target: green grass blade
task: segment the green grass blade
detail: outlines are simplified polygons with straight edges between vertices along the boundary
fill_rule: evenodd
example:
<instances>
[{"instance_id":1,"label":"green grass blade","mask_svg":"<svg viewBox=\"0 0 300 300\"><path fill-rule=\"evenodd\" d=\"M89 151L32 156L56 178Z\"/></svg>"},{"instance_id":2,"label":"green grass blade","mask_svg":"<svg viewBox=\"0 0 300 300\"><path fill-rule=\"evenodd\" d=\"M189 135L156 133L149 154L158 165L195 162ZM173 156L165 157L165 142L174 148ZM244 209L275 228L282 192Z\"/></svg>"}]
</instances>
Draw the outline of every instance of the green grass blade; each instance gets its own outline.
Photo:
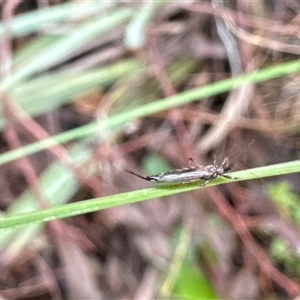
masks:
<instances>
[{"instance_id":1,"label":"green grass blade","mask_svg":"<svg viewBox=\"0 0 300 300\"><path fill-rule=\"evenodd\" d=\"M225 92L247 83L257 83L287 75L298 72L300 71L300 60L289 62L277 66L267 68L263 70L217 82L207 86L192 90L164 99L160 99L156 101L109 117L99 122L95 122L87 125L55 136L23 147L10 152L0 155L0 165L14 160L52 147L57 143L63 143L91 135L103 130L112 129L124 125L125 123L134 119L147 116L175 107Z\"/></svg>"},{"instance_id":2,"label":"green grass blade","mask_svg":"<svg viewBox=\"0 0 300 300\"><path fill-rule=\"evenodd\" d=\"M141 190L88 200L80 202L57 206L46 210L16 215L0 219L0 229L11 228L18 226L49 221L62 218L70 217L114 207L129 204L135 203L151 199L163 197L194 190L199 188L199 183L173 186L158 186L158 187ZM232 173L232 176L239 178L230 180L229 179L219 178L209 183L206 187L217 185L222 183L254 179L258 177L262 178L300 172L300 160L290 162L251 169Z\"/></svg>"},{"instance_id":3,"label":"green grass blade","mask_svg":"<svg viewBox=\"0 0 300 300\"><path fill-rule=\"evenodd\" d=\"M40 30L45 26L55 26L62 22L69 22L78 18L84 18L90 15L95 15L109 8L115 4L111 2L85 1L73 1L71 2L53 6L36 10L32 12L25 13L21 15L15 17L6 25L9 29L12 36L14 37L18 37L30 34ZM3 38L4 28L3 22L0 22L0 38Z\"/></svg>"},{"instance_id":4,"label":"green grass blade","mask_svg":"<svg viewBox=\"0 0 300 300\"><path fill-rule=\"evenodd\" d=\"M128 19L134 11L130 9L118 9L105 16L95 18L91 21L81 24L79 28L75 28L67 35L65 35L60 38L54 43L45 47L43 51L31 55L20 69L16 70L14 74L2 83L2 88L7 89L18 82L46 69L55 62L59 61L78 48L99 35L119 25Z\"/></svg>"},{"instance_id":5,"label":"green grass blade","mask_svg":"<svg viewBox=\"0 0 300 300\"><path fill-rule=\"evenodd\" d=\"M15 102L31 116L36 116L42 114L59 107L73 100L77 96L92 89L105 88L118 80L127 76L133 72L140 73L143 69L142 64L136 60L124 60L100 69L78 72L67 71L63 72L54 72L26 82L17 86L12 90L11 95ZM2 107L0 107L0 130L4 128L5 121L2 114Z\"/></svg>"},{"instance_id":6,"label":"green grass blade","mask_svg":"<svg viewBox=\"0 0 300 300\"><path fill-rule=\"evenodd\" d=\"M67 167L63 165L59 160L51 164L42 174L39 179L41 188L47 202L50 207L68 202L78 190L78 183L74 176L73 172ZM8 248L11 255L17 253L25 244L29 242L36 233L42 228L40 224L32 224L29 226L25 226L21 231L17 230L10 230L3 232L0 236L0 250L7 247L7 242L11 243ZM40 206L32 191L27 190L17 199L13 203L6 212L7 215L21 214L25 212L29 212L38 210ZM83 142L71 147L69 153L73 163L80 164L89 159L92 151L89 143ZM21 239L17 238L17 234Z\"/></svg>"}]
</instances>

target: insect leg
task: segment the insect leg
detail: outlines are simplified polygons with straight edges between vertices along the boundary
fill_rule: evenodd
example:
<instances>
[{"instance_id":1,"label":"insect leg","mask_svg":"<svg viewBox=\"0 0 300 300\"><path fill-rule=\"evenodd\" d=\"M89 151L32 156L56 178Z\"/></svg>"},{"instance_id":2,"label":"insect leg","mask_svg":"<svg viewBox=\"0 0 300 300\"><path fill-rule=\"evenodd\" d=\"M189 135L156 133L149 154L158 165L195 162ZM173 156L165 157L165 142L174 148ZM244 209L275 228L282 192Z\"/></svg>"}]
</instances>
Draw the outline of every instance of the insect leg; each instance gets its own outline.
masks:
<instances>
[{"instance_id":1,"label":"insect leg","mask_svg":"<svg viewBox=\"0 0 300 300\"><path fill-rule=\"evenodd\" d=\"M228 179L239 179L241 178L234 177L227 175L223 175L225 174L221 175L219 176L221 176Z\"/></svg>"},{"instance_id":2,"label":"insect leg","mask_svg":"<svg viewBox=\"0 0 300 300\"><path fill-rule=\"evenodd\" d=\"M195 166L195 162L190 156L189 161L189 166L190 168L194 168Z\"/></svg>"},{"instance_id":3,"label":"insect leg","mask_svg":"<svg viewBox=\"0 0 300 300\"><path fill-rule=\"evenodd\" d=\"M205 187L207 183L208 183L212 180L210 179L211 180L207 180L203 183L198 186L200 187Z\"/></svg>"},{"instance_id":4,"label":"insect leg","mask_svg":"<svg viewBox=\"0 0 300 300\"><path fill-rule=\"evenodd\" d=\"M197 166L199 168L204 167L198 164L198 163L193 160L195 159L189 158L189 167L191 168L195 168Z\"/></svg>"},{"instance_id":5,"label":"insect leg","mask_svg":"<svg viewBox=\"0 0 300 300\"><path fill-rule=\"evenodd\" d=\"M226 157L223 161L221 165L224 166L228 164L228 157Z\"/></svg>"}]
</instances>

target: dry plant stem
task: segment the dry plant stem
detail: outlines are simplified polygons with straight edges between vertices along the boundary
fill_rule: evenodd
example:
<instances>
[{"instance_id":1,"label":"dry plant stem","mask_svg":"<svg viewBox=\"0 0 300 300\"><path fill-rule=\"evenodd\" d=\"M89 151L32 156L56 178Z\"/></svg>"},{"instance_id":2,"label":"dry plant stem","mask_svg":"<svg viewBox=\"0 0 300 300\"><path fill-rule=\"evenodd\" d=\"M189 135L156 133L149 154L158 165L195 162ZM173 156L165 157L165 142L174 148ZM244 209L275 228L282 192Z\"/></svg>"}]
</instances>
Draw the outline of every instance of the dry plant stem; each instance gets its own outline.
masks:
<instances>
[{"instance_id":1,"label":"dry plant stem","mask_svg":"<svg viewBox=\"0 0 300 300\"><path fill-rule=\"evenodd\" d=\"M37 252L33 250L33 251L30 252L30 256L29 259L36 262L37 268L42 279L46 284L47 287L52 298L50 299L54 299L59 300L63 299L60 289L55 271L51 269L51 268L48 264ZM24 294L24 297L29 296L28 295L28 294L25 296Z\"/></svg>"},{"instance_id":2,"label":"dry plant stem","mask_svg":"<svg viewBox=\"0 0 300 300\"><path fill-rule=\"evenodd\" d=\"M215 16L215 21L217 28L217 32L225 47L227 55L231 70L231 75L233 76L237 76L241 74L243 70L240 57L240 52L237 46L237 43L230 31L229 31L227 23L222 19ZM214 8L217 7L222 7L225 5L224 4L223 0L212 0L212 4Z\"/></svg>"},{"instance_id":3,"label":"dry plant stem","mask_svg":"<svg viewBox=\"0 0 300 300\"><path fill-rule=\"evenodd\" d=\"M275 217L268 217L252 217L244 218L244 222L246 223L248 228L257 228L261 229L261 228L270 230L283 239L288 242L291 249L299 256L300 252L300 235L299 231L296 226L288 221L281 218Z\"/></svg>"},{"instance_id":4,"label":"dry plant stem","mask_svg":"<svg viewBox=\"0 0 300 300\"><path fill-rule=\"evenodd\" d=\"M260 298L264 299L268 299L268 295L269 296L273 294L274 294L274 288L272 282L272 281L265 273L261 272L259 274L259 278L261 291L262 297Z\"/></svg>"},{"instance_id":5,"label":"dry plant stem","mask_svg":"<svg viewBox=\"0 0 300 300\"><path fill-rule=\"evenodd\" d=\"M251 34L244 30L244 26L250 26L255 27L265 32L267 30L274 33L295 36L299 38L299 33L298 26L296 26L297 30L295 30L295 24L290 24L286 25L279 22L270 21L269 19L258 18L254 16L248 16L240 12L236 12L227 8L215 8L210 5L205 3L196 4L191 7L186 7L187 10L198 11L196 12L212 14L216 16L220 17L227 21L229 27L232 32L241 39L249 43L261 46L262 47L279 51L292 53L296 54L300 54L300 50L298 45L288 44L277 41L271 40L260 35L260 36ZM242 27L238 27L234 22L234 21L238 23Z\"/></svg>"},{"instance_id":6,"label":"dry plant stem","mask_svg":"<svg viewBox=\"0 0 300 300\"><path fill-rule=\"evenodd\" d=\"M191 224L187 224L185 231L182 232L179 238L178 244L173 255L171 264L170 264L168 272L166 277L162 285L160 294L160 298L167 299L171 299L174 288L175 285L177 281L181 271L183 262L187 254L190 243L191 235Z\"/></svg>"},{"instance_id":7,"label":"dry plant stem","mask_svg":"<svg viewBox=\"0 0 300 300\"><path fill-rule=\"evenodd\" d=\"M1 94L1 100L3 107L3 114L7 124L4 129L4 133L7 141L11 149L15 149L21 147L21 144L17 133L15 129L13 120L14 118L13 110L11 104L11 100L8 94L4 90ZM34 194L38 202L39 206L43 209L45 209L49 207L48 203L40 187L38 177L33 167L28 158L25 157L18 160L17 164L19 164L20 168L23 172L27 182ZM3 80L11 75L11 38L10 33L7 29L0 47L1 55L1 63L2 67L1 74L1 79ZM3 11L2 19L4 20L4 23L9 21L13 14L16 7L21 1L9 1L4 4ZM61 221L56 221L54 222L58 223ZM49 225L51 229L51 222ZM4 257L6 255L3 253Z\"/></svg>"},{"instance_id":8,"label":"dry plant stem","mask_svg":"<svg viewBox=\"0 0 300 300\"><path fill-rule=\"evenodd\" d=\"M245 84L239 88L231 91L229 98L226 101L226 103L220 114L216 123L201 140L197 147L202 151L207 151L219 143L228 133L235 125L235 120L239 118L247 109L251 96L253 92L253 84Z\"/></svg>"},{"instance_id":9,"label":"dry plant stem","mask_svg":"<svg viewBox=\"0 0 300 300\"><path fill-rule=\"evenodd\" d=\"M239 21L240 27L235 24L232 19L228 19L228 25L231 31L238 37L243 41L245 41L248 43L258 45L267 49L271 48L278 51L287 52L298 54L300 53L299 47L298 45L288 44L278 41L273 40L265 37L261 34L259 35L255 35L248 33L243 23ZM298 37L300 36L296 34L298 31L299 27L292 24L283 25L280 33L281 36L286 35L294 35ZM296 16L290 23L296 20L297 25L297 19L300 16ZM266 24L264 31L265 33L265 28L269 29ZM244 3L242 1L237 3Z\"/></svg>"},{"instance_id":10,"label":"dry plant stem","mask_svg":"<svg viewBox=\"0 0 300 300\"><path fill-rule=\"evenodd\" d=\"M297 14L294 19L291 20L288 25L284 26L286 27L282 29L281 34L288 35L293 35L293 34L299 37L299 29L300 15L298 14Z\"/></svg>"},{"instance_id":11,"label":"dry plant stem","mask_svg":"<svg viewBox=\"0 0 300 300\"><path fill-rule=\"evenodd\" d=\"M139 286L138 286L137 290L134 291L134 295L132 297L133 300L138 300L145 299L143 300L150 299L154 299L156 298L155 291L159 281L159 275L157 270L153 267L148 267L141 281Z\"/></svg>"},{"instance_id":12,"label":"dry plant stem","mask_svg":"<svg viewBox=\"0 0 300 300\"><path fill-rule=\"evenodd\" d=\"M249 62L253 61L253 55L252 50L249 44L244 42L243 40L238 40L240 41L237 41L239 48L240 48L242 69L249 71L253 71L254 67L252 70L249 70L249 66L253 66L254 65ZM248 26L243 22L242 18L242 14L248 15L247 13L248 9L248 5L246 1L237 0L237 7L239 12L240 12L238 16L238 22L243 30L249 30L249 26ZM229 26L226 22L226 24L229 29Z\"/></svg>"},{"instance_id":13,"label":"dry plant stem","mask_svg":"<svg viewBox=\"0 0 300 300\"><path fill-rule=\"evenodd\" d=\"M270 32L272 32L281 34L284 29L284 34L288 34L293 35L299 37L299 30L298 25L295 32L295 25L286 25L281 22L271 20L254 16L250 16L224 7L220 8L215 8L211 5L204 2L198 4L194 4L191 6L185 6L185 9L196 12L209 14L217 16L222 18L227 21L234 21L245 26L256 28L256 29L266 31L266 29Z\"/></svg>"},{"instance_id":14,"label":"dry plant stem","mask_svg":"<svg viewBox=\"0 0 300 300\"><path fill-rule=\"evenodd\" d=\"M257 115L259 120L256 120L259 121L266 122L270 124L273 121L270 116L270 112L267 110L265 105L263 105L263 100L260 94L254 92L254 96L252 100L252 106L254 109ZM269 130L270 137L276 141L279 142L281 138L281 133L276 130L273 126L267 126L262 124L256 123L256 121L253 121L252 124L257 126L257 127L260 132L260 128L264 127ZM263 126L258 126L261 125Z\"/></svg>"},{"instance_id":15,"label":"dry plant stem","mask_svg":"<svg viewBox=\"0 0 300 300\"><path fill-rule=\"evenodd\" d=\"M37 175L33 167L27 158L21 158L18 163L20 168L23 172L27 182L31 188L37 199L41 208L47 208L47 202L44 196L40 187ZM1 100L3 107L3 113L6 120L6 126L4 132L6 139L11 149L15 149L21 147L21 144L16 131L12 122L13 116L11 112L10 105L10 98L4 91L1 96ZM10 33L9 28L6 28L3 40L0 46L1 58L1 79L3 80L11 75L11 37ZM3 5L2 17L4 24L7 24L12 17L16 8L20 3L22 1L9 1Z\"/></svg>"},{"instance_id":16,"label":"dry plant stem","mask_svg":"<svg viewBox=\"0 0 300 300\"><path fill-rule=\"evenodd\" d=\"M253 84L246 84L236 89L231 91L229 97L228 97L217 122L202 139L197 148L205 152L220 143L233 127L234 125L234 121L242 115L248 108L248 106L252 98L253 90ZM238 49L236 43L229 30L227 24L222 20L216 17L216 22L219 35L222 40L225 47L231 68L231 72L234 77L242 73L242 67ZM223 5L223 0L213 0L214 8Z\"/></svg>"},{"instance_id":17,"label":"dry plant stem","mask_svg":"<svg viewBox=\"0 0 300 300\"><path fill-rule=\"evenodd\" d=\"M16 105L4 90L1 95L6 103L7 104L3 103L3 106L7 108L8 115L15 116L23 126L25 128L37 139L49 138L49 134L39 125L30 118L21 108ZM68 153L64 147L58 144L57 146L49 149L56 157L64 162L74 173L78 180L87 186L91 188L96 196L101 196L101 184L96 179L92 178L87 178L80 170L80 169L73 165ZM0 46L1 60L1 75L2 79L7 78L11 73L11 40L10 33L7 29L4 33L4 37L2 42ZM15 8L23 1L19 0L14 1L8 1L4 4L3 8L2 17L4 24L12 18ZM15 146L17 146L17 143L15 139ZM12 133L8 135L12 137ZM15 133L15 138L17 137L17 134ZM20 142L18 146L21 146Z\"/></svg>"},{"instance_id":18,"label":"dry plant stem","mask_svg":"<svg viewBox=\"0 0 300 300\"><path fill-rule=\"evenodd\" d=\"M280 134L288 130L292 130L297 125L278 124L280 123L274 121L270 119L261 119L240 117L240 118L236 120L229 123L236 127L264 132L269 134L271 133L276 134L276 138L280 138ZM183 111L190 117L189 121L193 118L196 120L193 122L199 122L200 119L202 123L214 124L218 123L219 114L206 112L200 112L184 108L183 107Z\"/></svg>"},{"instance_id":19,"label":"dry plant stem","mask_svg":"<svg viewBox=\"0 0 300 300\"><path fill-rule=\"evenodd\" d=\"M77 179L83 184L91 188L96 196L101 195L101 184L98 180L94 178L88 177L82 173L80 169L73 164L71 159L66 149L58 143L55 147L49 148L50 152L59 159L71 170L72 170ZM14 106L11 110L14 115L18 120L21 125L35 138L38 140L41 140L50 137L46 130L32 119L28 114L24 111L15 103L11 102L11 106Z\"/></svg>"},{"instance_id":20,"label":"dry plant stem","mask_svg":"<svg viewBox=\"0 0 300 300\"><path fill-rule=\"evenodd\" d=\"M157 45L156 36L152 35L149 35L147 48L149 53L148 58L150 60L152 71L154 75L160 84L161 88L163 91L165 97L169 97L177 94L176 90L171 81L165 69L164 63L160 54L159 49ZM179 144L184 153L191 153L187 145L189 145L187 138L188 134L186 129L184 125L184 117L180 109L174 108L170 111L169 116L174 126Z\"/></svg>"},{"instance_id":21,"label":"dry plant stem","mask_svg":"<svg viewBox=\"0 0 300 300\"><path fill-rule=\"evenodd\" d=\"M130 140L123 143L118 148L120 156L124 158L127 155L132 152L134 152L143 148L145 148L148 146L149 146L151 140L153 140L156 136L156 134L154 133L150 133L148 134L142 135Z\"/></svg>"},{"instance_id":22,"label":"dry plant stem","mask_svg":"<svg viewBox=\"0 0 300 300\"><path fill-rule=\"evenodd\" d=\"M7 25L12 18L15 10L17 7L22 1L23 0L16 0L14 1L8 1L4 4L3 5L3 9L1 14L1 18L4 25L4 29L3 38L0 45L0 49L1 71L1 79L3 80L10 76L11 74L12 59L10 58L12 57L11 53L11 36L9 28Z\"/></svg>"},{"instance_id":23,"label":"dry plant stem","mask_svg":"<svg viewBox=\"0 0 300 300\"><path fill-rule=\"evenodd\" d=\"M256 243L249 230L246 223L241 216L234 211L227 203L221 192L216 189L208 189L207 192L212 200L218 208L221 214L231 223L241 239L244 245L250 252L256 260L259 266L264 273L275 282L285 290L292 297L296 297L300 292L300 286L295 282L277 270L271 263L268 257L261 247Z\"/></svg>"},{"instance_id":24,"label":"dry plant stem","mask_svg":"<svg viewBox=\"0 0 300 300\"><path fill-rule=\"evenodd\" d=\"M61 220L55 220L57 221L52 221L48 224L52 227L50 227L50 233L52 237L52 239L56 246L56 249L60 258L60 259L65 266L65 249L68 243L74 243L74 239L70 233L71 232L68 228L68 225L63 223Z\"/></svg>"},{"instance_id":25,"label":"dry plant stem","mask_svg":"<svg viewBox=\"0 0 300 300\"><path fill-rule=\"evenodd\" d=\"M49 208L48 202L45 198L43 193L40 187L38 178L34 169L28 158L21 158L19 161L20 167L23 172L28 183L31 189L35 195L41 209L45 209ZM50 234L51 234L54 241L58 238L60 238L56 235L62 232L70 232L69 228L60 220L53 220L48 225ZM21 144L18 138L16 131L12 125L8 125L7 129L5 129L5 133L8 141L12 149L19 148ZM9 101L8 97L3 93L2 99L4 115L9 124L10 117L12 117L14 111L11 107L11 103ZM2 256L5 257L5 256L10 257L9 253L3 253Z\"/></svg>"},{"instance_id":26,"label":"dry plant stem","mask_svg":"<svg viewBox=\"0 0 300 300\"><path fill-rule=\"evenodd\" d=\"M248 43L256 45L264 48L271 49L275 50L276 51L286 52L299 55L300 53L300 49L298 45L289 44L274 40L265 37L261 35L254 35L250 33L247 32L238 26L233 22L230 23L228 20L228 24L231 31L240 39L247 42Z\"/></svg>"},{"instance_id":27,"label":"dry plant stem","mask_svg":"<svg viewBox=\"0 0 300 300\"><path fill-rule=\"evenodd\" d=\"M148 56L147 56L150 62L152 72L160 84L161 87L163 91L165 97L169 97L176 94L177 93L165 69L165 67L157 46L156 37L153 35L149 35L148 38L147 44Z\"/></svg>"},{"instance_id":28,"label":"dry plant stem","mask_svg":"<svg viewBox=\"0 0 300 300\"><path fill-rule=\"evenodd\" d=\"M35 195L39 204L42 209L45 209L49 207L39 184L38 177L33 167L28 158L25 157L20 159L17 163L23 172L27 182ZM9 99L2 93L1 101L3 106L3 111L4 117L8 125L5 126L4 131L5 136L8 143L11 149L16 149L22 147L16 131L13 125L12 121L10 125L10 122L12 114L10 113L9 104Z\"/></svg>"}]
</instances>

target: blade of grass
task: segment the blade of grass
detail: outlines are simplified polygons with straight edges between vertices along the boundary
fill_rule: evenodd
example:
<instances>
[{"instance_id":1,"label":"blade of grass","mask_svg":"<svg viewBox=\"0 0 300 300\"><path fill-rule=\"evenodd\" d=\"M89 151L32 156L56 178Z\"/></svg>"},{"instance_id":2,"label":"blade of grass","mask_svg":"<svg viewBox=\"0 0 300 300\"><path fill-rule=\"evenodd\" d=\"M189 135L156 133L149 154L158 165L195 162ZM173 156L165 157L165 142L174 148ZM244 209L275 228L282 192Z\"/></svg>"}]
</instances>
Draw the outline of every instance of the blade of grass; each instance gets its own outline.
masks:
<instances>
[{"instance_id":1,"label":"blade of grass","mask_svg":"<svg viewBox=\"0 0 300 300\"><path fill-rule=\"evenodd\" d=\"M8 27L13 37L18 37L30 34L40 30L45 26L58 25L57 23L64 22L69 22L70 20L74 20L78 18L84 18L90 15L96 15L116 4L112 2L84 1L79 2L77 1L73 1L71 2L57 5L45 8L43 8L14 17L8 24L4 25ZM3 38L4 26L3 21L0 24L0 39Z\"/></svg>"},{"instance_id":2,"label":"blade of grass","mask_svg":"<svg viewBox=\"0 0 300 300\"><path fill-rule=\"evenodd\" d=\"M125 77L134 72L138 74L144 69L141 63L136 60L125 60L99 69L82 72L57 72L45 75L19 85L11 91L11 96L15 102L30 115L35 116L45 113L71 101L73 101L74 97L89 91L93 88L104 88L120 79ZM4 127L5 121L1 113L2 109L0 106L0 130Z\"/></svg>"},{"instance_id":3,"label":"blade of grass","mask_svg":"<svg viewBox=\"0 0 300 300\"><path fill-rule=\"evenodd\" d=\"M95 18L91 21L79 25L71 31L68 35L64 35L54 43L48 46L38 53L32 53L27 59L26 63L11 76L2 83L2 89L11 89L12 86L25 79L52 66L55 62L59 61L64 57L97 36L119 25L128 19L133 13L133 9L117 9L116 11L111 11L109 15L102 16L101 18Z\"/></svg>"},{"instance_id":4,"label":"blade of grass","mask_svg":"<svg viewBox=\"0 0 300 300\"><path fill-rule=\"evenodd\" d=\"M141 8L137 13L132 19L132 20L127 27L125 34L124 41L127 46L132 49L138 49L142 48L145 42L146 27L149 22L154 15L161 6L167 4L163 1L150 1L144 3Z\"/></svg>"},{"instance_id":5,"label":"blade of grass","mask_svg":"<svg viewBox=\"0 0 300 300\"><path fill-rule=\"evenodd\" d=\"M40 185L47 202L48 200L49 207L62 204L68 202L73 195L78 191L78 183L74 176L73 172L67 167L57 160L51 164L42 174L40 177ZM42 228L40 224L34 224L29 226L25 226L21 231L17 230L11 230L3 232L0 236L0 250L7 247L8 241L10 244L7 250L10 255L16 254L26 244L31 241L33 236ZM39 209L39 204L32 191L27 190L11 205L6 213L8 215L21 214L25 212L35 211ZM78 143L69 150L69 154L75 164L81 164L85 161L90 158L92 150L89 143L82 141L82 143Z\"/></svg>"},{"instance_id":6,"label":"blade of grass","mask_svg":"<svg viewBox=\"0 0 300 300\"><path fill-rule=\"evenodd\" d=\"M181 105L225 92L247 83L257 83L276 78L290 74L295 73L300 71L300 63L299 59L294 61L271 67L262 70L214 83L210 85L184 92L180 94L167 98L158 100L154 102L114 115L105 119L100 122L95 122L55 136L23 147L0 155L0 165L31 154L47 149L56 145L56 143L63 143L91 135L103 130L112 129L123 125L127 122L137 118L148 116Z\"/></svg>"},{"instance_id":7,"label":"blade of grass","mask_svg":"<svg viewBox=\"0 0 300 300\"><path fill-rule=\"evenodd\" d=\"M54 220L83 214L123 205L135 203L151 199L158 198L194 190L199 188L199 183L173 186L157 186L159 187L135 191L99 198L54 207L46 210L16 215L0 219L0 229L13 228L18 226L51 221ZM253 179L269 177L300 172L300 160L279 164L261 167L248 170L239 171L231 174L232 176L238 178L230 180L219 178L209 183L207 186L213 186L224 183Z\"/></svg>"}]
</instances>

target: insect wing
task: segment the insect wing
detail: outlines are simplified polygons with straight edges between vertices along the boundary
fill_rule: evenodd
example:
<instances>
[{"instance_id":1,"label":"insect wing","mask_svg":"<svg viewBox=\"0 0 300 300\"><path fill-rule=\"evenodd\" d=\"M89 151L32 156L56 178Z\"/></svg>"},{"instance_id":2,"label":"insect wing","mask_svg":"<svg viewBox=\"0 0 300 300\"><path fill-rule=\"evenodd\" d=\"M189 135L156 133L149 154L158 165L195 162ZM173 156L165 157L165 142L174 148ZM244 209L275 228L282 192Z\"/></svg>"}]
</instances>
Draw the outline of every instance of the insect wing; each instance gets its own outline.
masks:
<instances>
[{"instance_id":1,"label":"insect wing","mask_svg":"<svg viewBox=\"0 0 300 300\"><path fill-rule=\"evenodd\" d=\"M186 183L204 179L211 176L211 173L209 172L204 168L202 169L186 169L178 170L161 174L156 177L156 181L158 182L169 183Z\"/></svg>"}]
</instances>

